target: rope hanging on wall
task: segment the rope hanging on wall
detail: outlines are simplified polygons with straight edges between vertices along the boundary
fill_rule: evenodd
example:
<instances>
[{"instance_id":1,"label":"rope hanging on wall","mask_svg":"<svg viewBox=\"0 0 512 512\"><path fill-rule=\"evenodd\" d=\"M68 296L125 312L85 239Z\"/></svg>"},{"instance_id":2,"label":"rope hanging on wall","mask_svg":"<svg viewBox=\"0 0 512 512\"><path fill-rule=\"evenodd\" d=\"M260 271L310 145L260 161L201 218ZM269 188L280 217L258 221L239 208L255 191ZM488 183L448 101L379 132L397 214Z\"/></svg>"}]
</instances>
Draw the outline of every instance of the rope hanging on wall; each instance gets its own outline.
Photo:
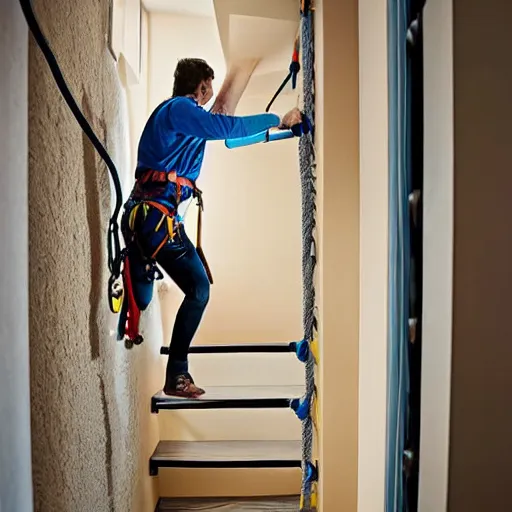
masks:
<instances>
[{"instance_id":1,"label":"rope hanging on wall","mask_svg":"<svg viewBox=\"0 0 512 512\"><path fill-rule=\"evenodd\" d=\"M59 90L78 123L108 168L115 189L115 199L114 210L109 221L107 253L108 257L108 267L111 274L108 285L109 305L113 313L118 313L122 291L119 281L123 259L120 241L118 220L122 205L122 190L118 172L116 167L107 150L97 136L78 105L66 82L53 52L46 38L41 29L33 9L31 0L18 0L29 28L34 38L45 58Z\"/></svg>"},{"instance_id":2,"label":"rope hanging on wall","mask_svg":"<svg viewBox=\"0 0 512 512\"><path fill-rule=\"evenodd\" d=\"M318 479L318 471L313 459L314 423L316 404L315 369L315 357L317 349L316 336L317 321L315 314L315 297L314 274L316 263L315 233L316 219L316 165L314 139L314 131L299 138L299 152L302 205L302 265L303 287L303 320L304 340L308 348L306 357L301 358L305 363L306 391L302 403L307 404L308 414L302 417L298 415L302 422L302 458L303 473L300 510L306 512L316 509L316 483ZM301 0L301 38L303 85L303 111L313 126L315 117L314 106L314 46L313 11L309 0Z\"/></svg>"}]
</instances>

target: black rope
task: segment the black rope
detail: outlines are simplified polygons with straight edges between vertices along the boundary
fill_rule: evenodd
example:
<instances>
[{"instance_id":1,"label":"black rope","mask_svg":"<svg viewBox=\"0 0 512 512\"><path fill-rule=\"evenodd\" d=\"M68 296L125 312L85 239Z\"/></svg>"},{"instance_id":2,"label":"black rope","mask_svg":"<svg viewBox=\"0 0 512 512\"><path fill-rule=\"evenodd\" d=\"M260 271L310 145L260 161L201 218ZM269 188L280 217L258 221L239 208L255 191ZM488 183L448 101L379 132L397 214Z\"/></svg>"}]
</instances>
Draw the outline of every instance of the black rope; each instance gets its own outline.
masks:
<instances>
[{"instance_id":1,"label":"black rope","mask_svg":"<svg viewBox=\"0 0 512 512\"><path fill-rule=\"evenodd\" d=\"M292 78L292 86L295 90L296 85L296 81L297 75L300 70L300 65L298 62L292 61L291 65L290 63L289 73L280 86L265 109L265 112L269 112L272 105L282 91L290 80Z\"/></svg>"},{"instance_id":2,"label":"black rope","mask_svg":"<svg viewBox=\"0 0 512 512\"><path fill-rule=\"evenodd\" d=\"M114 211L109 221L108 234L108 265L111 275L109 286L119 277L122 257L120 244L118 218L122 205L122 191L117 169L106 149L98 138L76 102L64 78L54 54L48 42L41 29L33 9L31 0L19 0L23 12L30 30L43 54L59 89L67 104L82 129L106 164L114 184L116 198Z\"/></svg>"}]
</instances>

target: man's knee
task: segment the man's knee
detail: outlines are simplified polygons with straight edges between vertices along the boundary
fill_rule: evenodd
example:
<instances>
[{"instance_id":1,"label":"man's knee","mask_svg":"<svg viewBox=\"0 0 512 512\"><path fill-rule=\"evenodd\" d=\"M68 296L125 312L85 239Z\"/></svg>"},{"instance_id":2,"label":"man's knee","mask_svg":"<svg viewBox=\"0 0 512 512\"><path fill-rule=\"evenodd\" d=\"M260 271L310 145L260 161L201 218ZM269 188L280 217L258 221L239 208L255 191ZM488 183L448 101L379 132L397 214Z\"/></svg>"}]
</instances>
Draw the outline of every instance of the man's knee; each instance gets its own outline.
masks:
<instances>
[{"instance_id":1,"label":"man's knee","mask_svg":"<svg viewBox=\"0 0 512 512\"><path fill-rule=\"evenodd\" d=\"M210 284L207 278L206 278L199 281L194 288L193 295L193 300L204 307L208 304L210 296Z\"/></svg>"}]
</instances>

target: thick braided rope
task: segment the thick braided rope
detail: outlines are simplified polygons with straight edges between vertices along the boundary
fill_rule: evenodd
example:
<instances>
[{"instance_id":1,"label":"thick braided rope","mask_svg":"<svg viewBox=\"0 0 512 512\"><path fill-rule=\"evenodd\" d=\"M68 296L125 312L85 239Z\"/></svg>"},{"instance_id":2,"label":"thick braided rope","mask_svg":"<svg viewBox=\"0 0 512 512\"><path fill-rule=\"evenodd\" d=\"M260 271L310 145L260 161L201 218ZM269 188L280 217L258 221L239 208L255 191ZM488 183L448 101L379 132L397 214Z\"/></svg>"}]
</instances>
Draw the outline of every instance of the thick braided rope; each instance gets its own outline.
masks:
<instances>
[{"instance_id":1,"label":"thick braided rope","mask_svg":"<svg viewBox=\"0 0 512 512\"><path fill-rule=\"evenodd\" d=\"M303 326L305 339L311 342L314 335L315 311L315 290L314 285L315 251L314 241L316 198L315 167L315 156L313 135L310 134L301 138L299 142L299 153L302 201L302 262L303 284ZM305 113L314 124L314 48L312 11L304 13L301 26L301 39L303 82L303 109ZM302 493L304 500L302 510L307 511L311 510L311 483L307 478L307 464L312 461L314 428L312 418L310 414L302 423L302 450L303 470ZM306 397L313 399L315 388L315 364L310 350L309 357L305 367L306 389Z\"/></svg>"}]
</instances>

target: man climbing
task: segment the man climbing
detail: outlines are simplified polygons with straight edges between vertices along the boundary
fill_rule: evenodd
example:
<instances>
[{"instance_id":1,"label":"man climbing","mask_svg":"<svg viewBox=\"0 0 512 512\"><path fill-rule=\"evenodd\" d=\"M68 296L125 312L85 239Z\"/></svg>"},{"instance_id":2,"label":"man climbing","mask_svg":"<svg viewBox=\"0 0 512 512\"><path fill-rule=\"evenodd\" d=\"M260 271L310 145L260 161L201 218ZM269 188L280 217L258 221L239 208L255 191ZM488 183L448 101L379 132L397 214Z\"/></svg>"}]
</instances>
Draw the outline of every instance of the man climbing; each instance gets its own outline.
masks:
<instances>
[{"instance_id":1,"label":"man climbing","mask_svg":"<svg viewBox=\"0 0 512 512\"><path fill-rule=\"evenodd\" d=\"M125 207L122 224L123 233L128 249L129 266L134 286L143 282L155 261L173 280L185 295L176 317L170 344L165 383L163 390L168 395L197 398L205 391L196 385L188 370L188 351L209 300L210 283L206 265L187 236L177 210L180 203L193 196L201 199L196 183L201 171L206 141L242 137L257 134L274 127L288 128L301 122L301 112L295 108L282 118L272 113L241 117L231 115L254 68L254 63L248 73L235 70L229 74L211 111L206 111L203 107L213 96L212 83L215 73L204 60L188 58L179 61L174 74L174 87L172 97L159 105L150 116L139 142L135 185ZM145 309L150 299L139 292L137 300L140 309Z\"/></svg>"}]
</instances>

